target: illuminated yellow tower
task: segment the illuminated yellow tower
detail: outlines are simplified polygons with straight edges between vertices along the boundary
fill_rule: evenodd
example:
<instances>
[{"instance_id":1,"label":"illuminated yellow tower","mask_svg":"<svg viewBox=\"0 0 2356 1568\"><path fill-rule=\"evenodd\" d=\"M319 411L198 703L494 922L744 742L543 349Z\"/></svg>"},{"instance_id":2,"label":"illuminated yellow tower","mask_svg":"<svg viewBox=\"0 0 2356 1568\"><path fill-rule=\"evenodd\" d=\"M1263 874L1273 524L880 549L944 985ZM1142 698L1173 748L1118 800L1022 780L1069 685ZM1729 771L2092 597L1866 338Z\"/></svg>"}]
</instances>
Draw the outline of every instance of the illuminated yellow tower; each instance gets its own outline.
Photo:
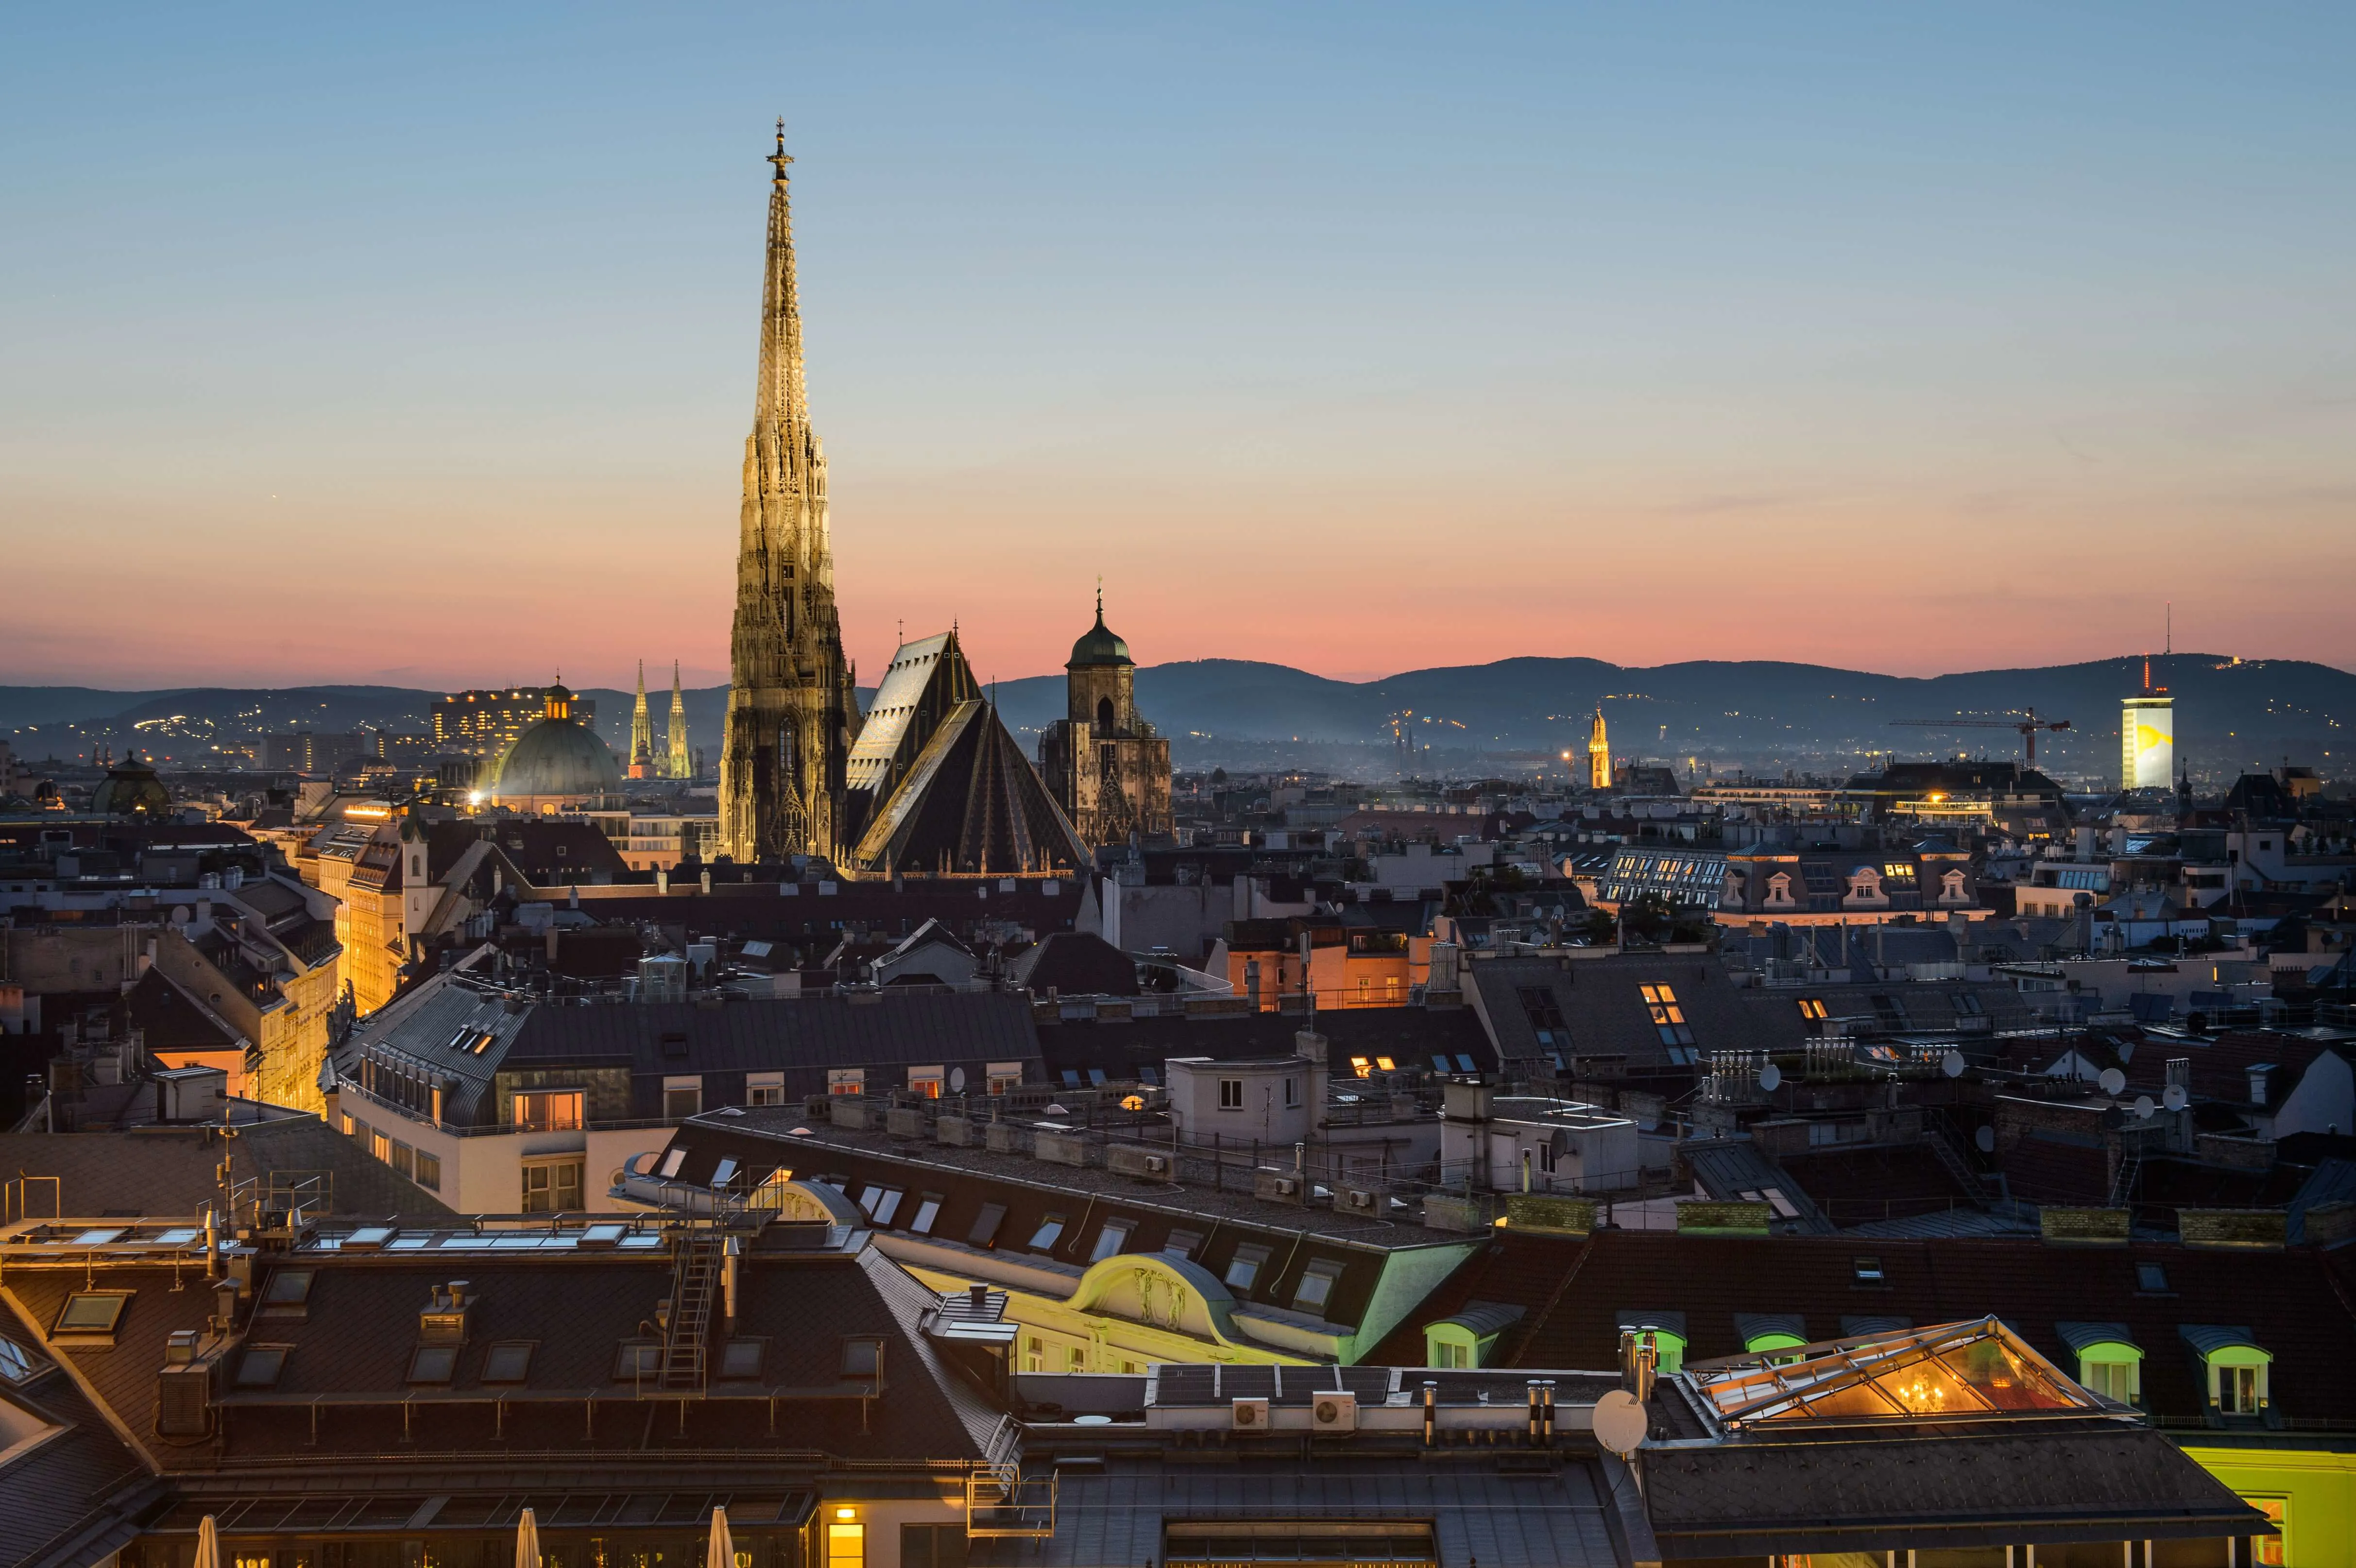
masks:
<instances>
[{"instance_id":1,"label":"illuminated yellow tower","mask_svg":"<svg viewBox=\"0 0 2356 1568\"><path fill-rule=\"evenodd\" d=\"M1590 788L1600 790L1612 788L1613 781L1612 763L1604 715L1599 701L1591 725L1588 749Z\"/></svg>"}]
</instances>

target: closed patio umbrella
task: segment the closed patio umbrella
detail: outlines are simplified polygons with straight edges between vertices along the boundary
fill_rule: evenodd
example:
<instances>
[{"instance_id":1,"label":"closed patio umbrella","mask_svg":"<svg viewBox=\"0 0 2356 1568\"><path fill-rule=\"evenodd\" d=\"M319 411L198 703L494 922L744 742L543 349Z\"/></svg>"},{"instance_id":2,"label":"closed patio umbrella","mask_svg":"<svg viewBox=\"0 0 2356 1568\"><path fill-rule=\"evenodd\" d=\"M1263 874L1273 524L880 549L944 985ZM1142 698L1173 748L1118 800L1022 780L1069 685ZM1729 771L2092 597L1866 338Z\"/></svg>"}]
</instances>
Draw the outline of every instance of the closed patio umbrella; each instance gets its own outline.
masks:
<instances>
[{"instance_id":1,"label":"closed patio umbrella","mask_svg":"<svg viewBox=\"0 0 2356 1568\"><path fill-rule=\"evenodd\" d=\"M712 1508L705 1568L735 1568L733 1541L723 1508L716 1505Z\"/></svg>"},{"instance_id":2,"label":"closed patio umbrella","mask_svg":"<svg viewBox=\"0 0 2356 1568\"><path fill-rule=\"evenodd\" d=\"M529 1506L522 1509L519 1521L515 1561L516 1568L541 1568L541 1554L534 1512Z\"/></svg>"},{"instance_id":3,"label":"closed patio umbrella","mask_svg":"<svg viewBox=\"0 0 2356 1568\"><path fill-rule=\"evenodd\" d=\"M214 1515L207 1514L200 1520L193 1568L222 1568L217 1522Z\"/></svg>"}]
</instances>

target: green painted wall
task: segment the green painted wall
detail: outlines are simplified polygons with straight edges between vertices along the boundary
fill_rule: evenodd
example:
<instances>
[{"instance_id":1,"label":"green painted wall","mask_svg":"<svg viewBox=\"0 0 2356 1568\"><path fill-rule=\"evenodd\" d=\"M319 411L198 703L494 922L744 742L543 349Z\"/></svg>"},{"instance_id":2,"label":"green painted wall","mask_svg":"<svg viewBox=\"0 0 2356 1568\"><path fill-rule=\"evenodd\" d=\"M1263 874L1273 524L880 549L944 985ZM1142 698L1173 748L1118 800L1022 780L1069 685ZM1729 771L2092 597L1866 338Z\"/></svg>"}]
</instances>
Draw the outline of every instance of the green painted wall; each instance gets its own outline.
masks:
<instances>
[{"instance_id":1,"label":"green painted wall","mask_svg":"<svg viewBox=\"0 0 2356 1568\"><path fill-rule=\"evenodd\" d=\"M2290 1568L2356 1568L2356 1453L2255 1446L2213 1446L2179 1439L2186 1453L2234 1491L2251 1500L2276 1498L2286 1499L2284 1554L2279 1560Z\"/></svg>"}]
</instances>

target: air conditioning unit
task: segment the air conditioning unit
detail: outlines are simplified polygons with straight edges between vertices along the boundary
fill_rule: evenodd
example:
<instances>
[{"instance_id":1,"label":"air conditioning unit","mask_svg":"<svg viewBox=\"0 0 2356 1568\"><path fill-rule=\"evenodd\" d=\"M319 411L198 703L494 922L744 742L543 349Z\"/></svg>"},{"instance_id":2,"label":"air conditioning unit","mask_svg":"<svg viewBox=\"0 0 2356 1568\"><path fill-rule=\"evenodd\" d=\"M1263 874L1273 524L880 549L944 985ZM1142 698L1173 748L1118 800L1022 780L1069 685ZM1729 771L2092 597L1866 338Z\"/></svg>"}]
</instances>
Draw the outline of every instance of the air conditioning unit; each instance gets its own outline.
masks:
<instances>
[{"instance_id":1,"label":"air conditioning unit","mask_svg":"<svg viewBox=\"0 0 2356 1568\"><path fill-rule=\"evenodd\" d=\"M1355 1189L1344 1189L1344 1206L1351 1211L1364 1212L1377 1212L1380 1207L1380 1195L1371 1190Z\"/></svg>"},{"instance_id":2,"label":"air conditioning unit","mask_svg":"<svg viewBox=\"0 0 2356 1568\"><path fill-rule=\"evenodd\" d=\"M1262 1397L1235 1398L1231 1403L1231 1423L1233 1430L1240 1432L1264 1432L1269 1429L1270 1409L1269 1399Z\"/></svg>"},{"instance_id":3,"label":"air conditioning unit","mask_svg":"<svg viewBox=\"0 0 2356 1568\"><path fill-rule=\"evenodd\" d=\"M1169 1168L1169 1160L1167 1156L1157 1154L1150 1154L1145 1157L1144 1165L1148 1173L1157 1175L1167 1174Z\"/></svg>"},{"instance_id":4,"label":"air conditioning unit","mask_svg":"<svg viewBox=\"0 0 2356 1568\"><path fill-rule=\"evenodd\" d=\"M1357 1403L1355 1394L1348 1392L1319 1392L1313 1398L1312 1408L1312 1429L1320 1434L1346 1434L1355 1432L1357 1421Z\"/></svg>"}]
</instances>

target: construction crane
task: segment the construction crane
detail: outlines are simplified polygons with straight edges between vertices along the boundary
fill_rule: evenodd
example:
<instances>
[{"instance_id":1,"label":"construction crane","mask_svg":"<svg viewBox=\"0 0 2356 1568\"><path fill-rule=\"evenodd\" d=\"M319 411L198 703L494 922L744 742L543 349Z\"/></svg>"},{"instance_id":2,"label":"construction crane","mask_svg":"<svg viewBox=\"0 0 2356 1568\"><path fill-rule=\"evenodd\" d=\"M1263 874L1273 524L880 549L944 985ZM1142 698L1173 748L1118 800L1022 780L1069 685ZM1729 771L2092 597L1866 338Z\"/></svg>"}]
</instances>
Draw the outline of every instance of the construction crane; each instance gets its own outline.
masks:
<instances>
[{"instance_id":1,"label":"construction crane","mask_svg":"<svg viewBox=\"0 0 2356 1568\"><path fill-rule=\"evenodd\" d=\"M2023 737L2027 767L2034 768L2036 761L2036 738L2040 731L2059 731L2070 730L2072 724L2069 720L2040 721L2031 707L2023 710L2026 718L2021 720L1998 720L1955 719L1935 720L1904 720L1890 721L1892 725L1947 729L1968 728L1992 728L2016 731Z\"/></svg>"}]
</instances>

